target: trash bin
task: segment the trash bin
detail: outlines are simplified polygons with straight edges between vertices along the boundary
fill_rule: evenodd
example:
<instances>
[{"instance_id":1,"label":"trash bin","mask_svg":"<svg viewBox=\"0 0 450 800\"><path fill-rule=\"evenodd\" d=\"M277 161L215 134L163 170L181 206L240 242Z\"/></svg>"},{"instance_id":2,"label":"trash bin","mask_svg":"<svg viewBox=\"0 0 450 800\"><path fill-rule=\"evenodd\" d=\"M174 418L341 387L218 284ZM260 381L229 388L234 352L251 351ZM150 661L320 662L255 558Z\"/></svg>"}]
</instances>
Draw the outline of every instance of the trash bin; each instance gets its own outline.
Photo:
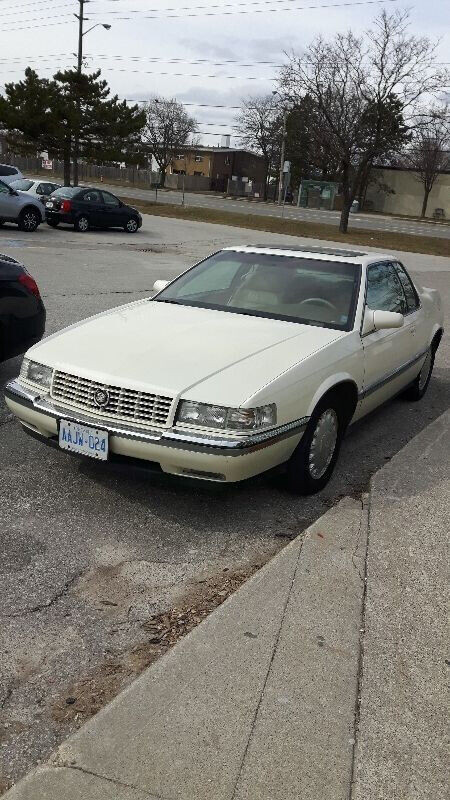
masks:
<instances>
[{"instance_id":1,"label":"trash bin","mask_svg":"<svg viewBox=\"0 0 450 800\"><path fill-rule=\"evenodd\" d=\"M359 201L355 200L352 203L350 211L353 213L358 212L359 210Z\"/></svg>"}]
</instances>

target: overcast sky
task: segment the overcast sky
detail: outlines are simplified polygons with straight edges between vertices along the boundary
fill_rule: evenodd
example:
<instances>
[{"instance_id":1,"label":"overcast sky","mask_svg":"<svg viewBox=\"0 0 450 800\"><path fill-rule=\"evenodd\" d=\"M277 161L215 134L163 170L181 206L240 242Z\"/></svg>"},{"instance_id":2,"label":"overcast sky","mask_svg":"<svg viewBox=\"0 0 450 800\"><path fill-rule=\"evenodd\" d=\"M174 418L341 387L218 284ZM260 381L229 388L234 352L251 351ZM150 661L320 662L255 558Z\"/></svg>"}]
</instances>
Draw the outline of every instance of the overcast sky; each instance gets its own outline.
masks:
<instances>
[{"instance_id":1,"label":"overcast sky","mask_svg":"<svg viewBox=\"0 0 450 800\"><path fill-rule=\"evenodd\" d=\"M122 98L142 100L154 94L174 97L183 102L231 106L238 106L242 98L271 91L275 87L276 65L285 62L284 51L301 51L318 32L328 36L351 27L356 32L364 31L381 8L406 8L401 1L334 7L319 7L325 0L208 0L85 0L86 29L97 22L105 22L112 26L108 32L99 26L84 37L84 47L90 69L100 67L112 90ZM77 48L77 20L71 15L78 10L78 0L0 0L0 92L5 82L20 79L26 66L30 65L43 76L51 76L56 69L74 64L73 54ZM441 40L438 52L439 61L450 61L450 3L446 0L422 0L406 6L411 10L411 32ZM187 108L199 121L204 144L218 144L221 133L232 133L235 112L231 109L201 108L190 104ZM216 64L227 60L238 60L239 64ZM212 63L189 63L203 58ZM170 63L170 59L181 59L180 63ZM271 64L254 64L264 60ZM326 0L329 4L340 0Z\"/></svg>"}]
</instances>

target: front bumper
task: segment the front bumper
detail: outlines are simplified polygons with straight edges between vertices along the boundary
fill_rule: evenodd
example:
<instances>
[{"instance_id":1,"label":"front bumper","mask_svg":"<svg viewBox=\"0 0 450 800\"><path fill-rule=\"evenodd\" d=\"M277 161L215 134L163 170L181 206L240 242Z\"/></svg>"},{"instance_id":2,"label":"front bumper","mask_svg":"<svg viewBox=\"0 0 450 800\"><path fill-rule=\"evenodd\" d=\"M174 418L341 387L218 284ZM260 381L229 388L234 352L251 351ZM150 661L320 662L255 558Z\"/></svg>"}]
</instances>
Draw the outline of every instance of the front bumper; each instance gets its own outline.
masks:
<instances>
[{"instance_id":1,"label":"front bumper","mask_svg":"<svg viewBox=\"0 0 450 800\"><path fill-rule=\"evenodd\" d=\"M55 404L49 396L14 380L5 387L5 396L8 407L19 419L28 432L50 444L57 444L60 419L99 428L109 433L109 448L114 460L114 455L158 463L164 472L207 480L226 481L237 481L245 479L272 468L289 459L305 431L308 419L304 417L271 430L249 435L244 437L216 436L199 431L174 427L169 429L142 429L125 423L109 421L66 407Z\"/></svg>"}]
</instances>

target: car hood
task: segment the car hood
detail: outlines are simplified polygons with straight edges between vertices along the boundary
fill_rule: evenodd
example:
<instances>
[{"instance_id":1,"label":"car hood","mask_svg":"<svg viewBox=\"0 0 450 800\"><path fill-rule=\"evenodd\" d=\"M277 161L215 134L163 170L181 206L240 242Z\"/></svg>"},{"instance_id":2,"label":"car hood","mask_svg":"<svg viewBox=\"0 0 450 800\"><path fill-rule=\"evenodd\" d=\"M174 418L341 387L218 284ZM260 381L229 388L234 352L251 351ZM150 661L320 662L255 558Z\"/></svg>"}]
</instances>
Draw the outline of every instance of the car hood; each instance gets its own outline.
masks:
<instances>
[{"instance_id":1,"label":"car hood","mask_svg":"<svg viewBox=\"0 0 450 800\"><path fill-rule=\"evenodd\" d=\"M208 402L219 402L226 405L240 405L253 393L290 367L341 336L342 332L313 326L214 310L174 305L146 300L130 304L93 317L49 337L33 347L27 355L45 365L110 385L121 386L164 395L191 397ZM202 390L202 383L207 383L206 397ZM220 397L215 396L215 384L220 390Z\"/></svg>"}]
</instances>

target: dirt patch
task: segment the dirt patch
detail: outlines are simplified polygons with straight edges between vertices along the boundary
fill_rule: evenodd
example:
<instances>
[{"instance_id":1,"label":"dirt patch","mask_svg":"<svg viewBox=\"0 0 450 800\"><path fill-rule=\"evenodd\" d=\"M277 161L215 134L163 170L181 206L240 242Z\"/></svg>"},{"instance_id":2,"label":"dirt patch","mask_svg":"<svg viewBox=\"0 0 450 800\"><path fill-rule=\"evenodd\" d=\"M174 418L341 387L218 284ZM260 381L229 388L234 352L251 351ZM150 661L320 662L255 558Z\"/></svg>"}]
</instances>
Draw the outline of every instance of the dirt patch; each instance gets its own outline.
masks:
<instances>
[{"instance_id":1,"label":"dirt patch","mask_svg":"<svg viewBox=\"0 0 450 800\"><path fill-rule=\"evenodd\" d=\"M150 617L140 624L146 636L146 640L134 648L104 662L85 677L70 686L54 703L51 710L53 719L59 723L73 723L80 725L96 713L116 696L134 678L166 652L179 640L205 619L213 610L219 606L265 563L266 559L260 562L232 572L226 568L220 573L195 582L192 586L170 610Z\"/></svg>"}]
</instances>

